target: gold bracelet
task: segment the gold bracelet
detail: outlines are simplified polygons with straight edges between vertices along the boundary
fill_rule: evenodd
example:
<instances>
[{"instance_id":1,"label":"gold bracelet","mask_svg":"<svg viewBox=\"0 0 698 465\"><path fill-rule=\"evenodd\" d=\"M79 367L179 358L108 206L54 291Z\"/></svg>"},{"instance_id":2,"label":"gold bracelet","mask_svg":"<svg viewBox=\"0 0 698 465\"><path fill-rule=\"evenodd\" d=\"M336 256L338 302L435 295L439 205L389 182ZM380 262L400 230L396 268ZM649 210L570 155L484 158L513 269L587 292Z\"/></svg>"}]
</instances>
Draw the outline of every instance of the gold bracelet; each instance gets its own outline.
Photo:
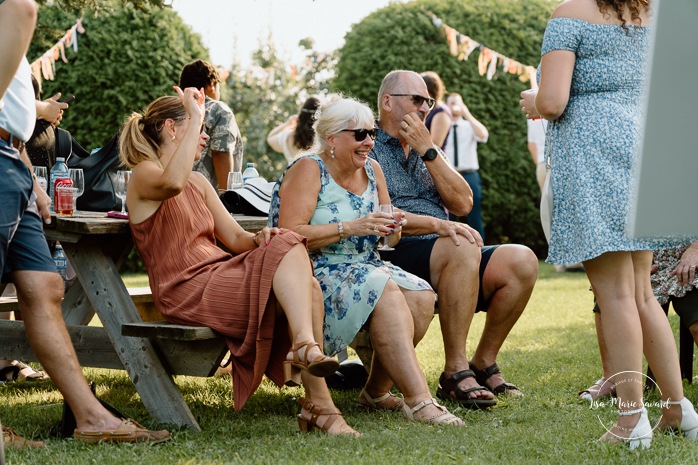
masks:
<instances>
[{"instance_id":1,"label":"gold bracelet","mask_svg":"<svg viewBox=\"0 0 698 465\"><path fill-rule=\"evenodd\" d=\"M341 221L337 223L337 226L339 235L339 239L340 241L344 239L345 235L344 234L344 229L343 224Z\"/></svg>"},{"instance_id":2,"label":"gold bracelet","mask_svg":"<svg viewBox=\"0 0 698 465\"><path fill-rule=\"evenodd\" d=\"M257 243L257 239L262 233L262 231L259 231L255 233L252 238L253 242L257 248L260 244Z\"/></svg>"}]
</instances>

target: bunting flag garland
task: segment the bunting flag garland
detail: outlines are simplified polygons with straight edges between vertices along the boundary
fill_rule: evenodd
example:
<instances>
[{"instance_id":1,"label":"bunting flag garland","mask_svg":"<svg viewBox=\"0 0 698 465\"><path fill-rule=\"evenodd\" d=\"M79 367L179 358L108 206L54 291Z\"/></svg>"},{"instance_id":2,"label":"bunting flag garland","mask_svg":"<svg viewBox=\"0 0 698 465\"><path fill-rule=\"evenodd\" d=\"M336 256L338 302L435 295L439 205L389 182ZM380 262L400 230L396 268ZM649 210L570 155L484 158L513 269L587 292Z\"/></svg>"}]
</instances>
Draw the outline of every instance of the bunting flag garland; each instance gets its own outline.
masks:
<instances>
[{"instance_id":1,"label":"bunting flag garland","mask_svg":"<svg viewBox=\"0 0 698 465\"><path fill-rule=\"evenodd\" d=\"M520 82L527 82L535 77L536 69L532 66L523 64L513 59L486 47L470 37L459 32L446 24L439 18L432 13L427 13L431 16L433 25L442 32L446 39L449 49L451 55L462 61L467 61L472 52L478 48L480 52L477 63L479 74L489 80L492 80L498 69L509 74L518 75Z\"/></svg>"},{"instance_id":2,"label":"bunting flag garland","mask_svg":"<svg viewBox=\"0 0 698 465\"><path fill-rule=\"evenodd\" d=\"M55 62L61 59L63 62L68 63L65 53L65 47L72 47L74 52L78 52L78 42L77 35L85 32L84 28L82 24L82 19L78 19L75 24L69 29L63 37L39 58L31 63L31 68L34 75L40 83L42 79L50 80L54 80L55 76Z\"/></svg>"}]
</instances>

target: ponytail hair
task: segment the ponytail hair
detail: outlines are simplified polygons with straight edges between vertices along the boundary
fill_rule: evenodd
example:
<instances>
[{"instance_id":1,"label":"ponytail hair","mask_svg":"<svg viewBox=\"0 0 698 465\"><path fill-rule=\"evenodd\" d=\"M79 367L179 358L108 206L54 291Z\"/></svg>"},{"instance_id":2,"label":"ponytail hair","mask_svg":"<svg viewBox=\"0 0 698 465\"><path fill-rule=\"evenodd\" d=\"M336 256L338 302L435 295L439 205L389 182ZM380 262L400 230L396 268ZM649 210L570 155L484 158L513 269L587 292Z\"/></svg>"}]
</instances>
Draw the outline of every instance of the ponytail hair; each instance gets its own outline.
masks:
<instances>
[{"instance_id":1,"label":"ponytail hair","mask_svg":"<svg viewBox=\"0 0 698 465\"><path fill-rule=\"evenodd\" d=\"M296 128L294 134L294 145L301 150L309 150L313 145L315 133L313 127L315 120L317 111L320 106L320 100L316 97L312 96L305 101L300 111Z\"/></svg>"},{"instance_id":2,"label":"ponytail hair","mask_svg":"<svg viewBox=\"0 0 698 465\"><path fill-rule=\"evenodd\" d=\"M175 96L163 96L152 102L146 109L143 114L136 112L127 117L122 127L119 139L119 155L123 164L131 168L144 161L152 161L160 165L160 147L163 140L162 130L166 120L171 119L177 122L186 119L188 115L179 97Z\"/></svg>"}]
</instances>

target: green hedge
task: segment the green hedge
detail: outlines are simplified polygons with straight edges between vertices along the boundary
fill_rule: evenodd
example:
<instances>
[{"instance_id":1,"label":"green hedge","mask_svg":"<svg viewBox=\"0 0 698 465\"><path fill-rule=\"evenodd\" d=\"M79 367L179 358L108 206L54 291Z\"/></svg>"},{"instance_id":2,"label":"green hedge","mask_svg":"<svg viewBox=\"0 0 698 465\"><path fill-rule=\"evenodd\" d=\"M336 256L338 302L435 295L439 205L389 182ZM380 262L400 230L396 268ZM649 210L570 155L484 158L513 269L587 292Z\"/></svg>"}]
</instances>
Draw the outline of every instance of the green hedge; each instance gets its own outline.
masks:
<instances>
[{"instance_id":1,"label":"green hedge","mask_svg":"<svg viewBox=\"0 0 698 465\"><path fill-rule=\"evenodd\" d=\"M59 91L66 95L74 94L77 98L65 113L61 126L69 131L86 148L99 147L116 133L126 115L135 110L140 110L157 97L172 93L172 85L177 84L180 71L184 64L196 58L208 58L208 53L202 44L200 36L193 32L173 10L145 6L141 9L115 2L104 2L109 8L103 6L96 17L93 11L85 11L83 22L86 33L78 35L79 52L66 51L69 63L56 62L55 81L43 81L43 98L48 97ZM36 59L74 24L78 14L53 6L42 6L39 11L37 31L28 54L29 61Z\"/></svg>"},{"instance_id":2,"label":"green hedge","mask_svg":"<svg viewBox=\"0 0 698 465\"><path fill-rule=\"evenodd\" d=\"M478 151L483 185L483 215L488 243L524 243L542 257L548 252L540 224L538 209L540 194L535 178L535 170L527 150L526 122L518 107L520 92L528 88L530 84L520 82L516 76L503 73L500 68L491 82L478 74L477 63L479 51L475 50L465 62L450 55L446 40L435 26L427 12L432 12L445 23L489 48L525 64L538 66L542 36L547 20L556 2L547 0L425 0L401 4L393 4L375 12L353 27L346 37L345 45L341 48L336 77L333 84L336 89L370 103L375 108L378 89L383 76L393 69L410 69L418 72L433 70L440 75L448 91L460 93L471 112L490 130L489 143L479 145Z\"/></svg>"}]
</instances>

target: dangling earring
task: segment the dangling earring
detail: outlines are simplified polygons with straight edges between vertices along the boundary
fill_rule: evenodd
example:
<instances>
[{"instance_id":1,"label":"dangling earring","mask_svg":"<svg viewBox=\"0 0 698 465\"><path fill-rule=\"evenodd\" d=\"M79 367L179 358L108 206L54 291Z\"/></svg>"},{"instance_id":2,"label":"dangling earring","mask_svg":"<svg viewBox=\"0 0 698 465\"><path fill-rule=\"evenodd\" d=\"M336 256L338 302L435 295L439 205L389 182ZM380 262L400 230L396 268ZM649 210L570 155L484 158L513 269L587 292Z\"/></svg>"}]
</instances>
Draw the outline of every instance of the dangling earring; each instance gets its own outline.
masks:
<instances>
[{"instance_id":1,"label":"dangling earring","mask_svg":"<svg viewBox=\"0 0 698 465\"><path fill-rule=\"evenodd\" d=\"M173 142L176 141L176 136L174 133L172 136L172 139L171 139Z\"/></svg>"},{"instance_id":2,"label":"dangling earring","mask_svg":"<svg viewBox=\"0 0 698 465\"><path fill-rule=\"evenodd\" d=\"M331 158L334 159L335 157L334 151L334 147L331 147L330 154L331 154Z\"/></svg>"}]
</instances>

